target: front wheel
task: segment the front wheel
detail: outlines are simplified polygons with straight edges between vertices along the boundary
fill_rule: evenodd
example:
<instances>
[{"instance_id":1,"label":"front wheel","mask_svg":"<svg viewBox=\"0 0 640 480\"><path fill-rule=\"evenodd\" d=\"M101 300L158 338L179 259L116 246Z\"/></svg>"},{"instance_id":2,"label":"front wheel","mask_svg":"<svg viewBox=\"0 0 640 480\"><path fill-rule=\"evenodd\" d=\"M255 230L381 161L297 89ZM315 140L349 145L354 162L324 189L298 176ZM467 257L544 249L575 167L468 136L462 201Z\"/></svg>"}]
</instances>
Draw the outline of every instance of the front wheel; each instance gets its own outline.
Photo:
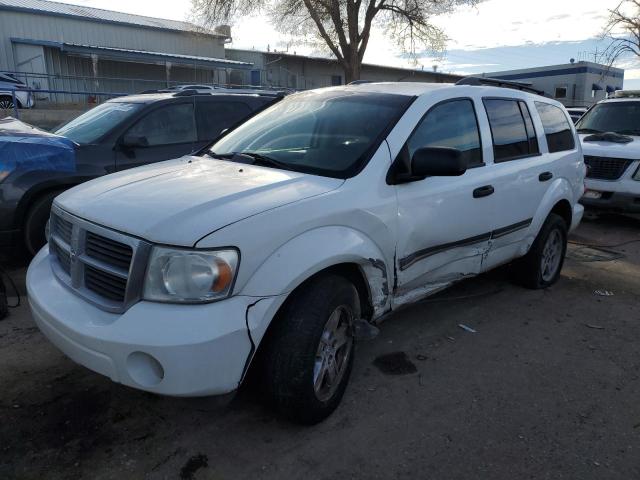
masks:
<instances>
[{"instance_id":1,"label":"front wheel","mask_svg":"<svg viewBox=\"0 0 640 480\"><path fill-rule=\"evenodd\" d=\"M46 224L49 218L52 204L55 197L61 193L61 191L53 191L45 194L38 198L32 205L27 214L24 225L24 239L26 248L29 254L33 256L46 244L45 231Z\"/></svg>"},{"instance_id":2,"label":"front wheel","mask_svg":"<svg viewBox=\"0 0 640 480\"><path fill-rule=\"evenodd\" d=\"M14 107L13 98L10 96L1 96L0 99L0 110L4 109L5 110L13 109Z\"/></svg>"},{"instance_id":3,"label":"front wheel","mask_svg":"<svg viewBox=\"0 0 640 480\"><path fill-rule=\"evenodd\" d=\"M515 280L527 288L538 289L546 288L554 284L559 278L563 265L567 247L567 225L563 218L553 213L546 220L527 255L516 261L513 266Z\"/></svg>"},{"instance_id":4,"label":"front wheel","mask_svg":"<svg viewBox=\"0 0 640 480\"><path fill-rule=\"evenodd\" d=\"M337 407L345 391L351 372L355 351L354 322L360 315L358 294L354 286L341 276L329 274L313 279L303 286L289 299L276 319L269 336L265 364L265 373L268 392L277 409L288 418L301 424L315 424L329 416Z\"/></svg>"}]
</instances>

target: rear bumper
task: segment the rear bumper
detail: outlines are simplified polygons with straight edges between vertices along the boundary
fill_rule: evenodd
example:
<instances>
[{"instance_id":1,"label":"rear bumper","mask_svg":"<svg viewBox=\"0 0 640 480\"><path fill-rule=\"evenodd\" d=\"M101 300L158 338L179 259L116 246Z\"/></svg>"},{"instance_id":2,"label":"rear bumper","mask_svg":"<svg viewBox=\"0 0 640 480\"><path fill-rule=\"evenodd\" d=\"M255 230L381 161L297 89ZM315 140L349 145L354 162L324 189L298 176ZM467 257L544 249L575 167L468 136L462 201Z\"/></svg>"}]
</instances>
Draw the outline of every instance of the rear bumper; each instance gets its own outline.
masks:
<instances>
[{"instance_id":1,"label":"rear bumper","mask_svg":"<svg viewBox=\"0 0 640 480\"><path fill-rule=\"evenodd\" d=\"M570 230L571 231L575 230L579 225L584 215L584 206L579 204L580 203L576 203L573 208L572 221L571 223Z\"/></svg>"}]
</instances>

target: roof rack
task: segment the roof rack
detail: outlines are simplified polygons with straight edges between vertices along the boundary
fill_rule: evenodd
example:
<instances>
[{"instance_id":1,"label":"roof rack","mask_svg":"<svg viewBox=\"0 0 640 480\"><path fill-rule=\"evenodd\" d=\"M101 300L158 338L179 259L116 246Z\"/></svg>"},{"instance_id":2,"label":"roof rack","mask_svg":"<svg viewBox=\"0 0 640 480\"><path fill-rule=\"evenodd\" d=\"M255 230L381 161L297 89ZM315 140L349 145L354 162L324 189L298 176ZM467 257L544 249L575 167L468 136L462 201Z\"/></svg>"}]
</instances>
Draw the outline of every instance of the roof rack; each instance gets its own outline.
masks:
<instances>
[{"instance_id":1,"label":"roof rack","mask_svg":"<svg viewBox=\"0 0 640 480\"><path fill-rule=\"evenodd\" d=\"M534 88L529 84L505 80L494 78L469 76L457 81L455 85L485 86L492 86L515 89L544 96L544 92Z\"/></svg>"},{"instance_id":2,"label":"roof rack","mask_svg":"<svg viewBox=\"0 0 640 480\"><path fill-rule=\"evenodd\" d=\"M142 91L138 94L157 94L162 93L171 94L175 97L197 96L206 95L219 95L223 94L244 95L252 95L274 97L282 97L286 96L288 92L284 90L255 90L247 89L241 90L239 89L234 91L234 89L221 88L219 89L209 91L194 89L186 89L177 91L169 89L155 89Z\"/></svg>"}]
</instances>

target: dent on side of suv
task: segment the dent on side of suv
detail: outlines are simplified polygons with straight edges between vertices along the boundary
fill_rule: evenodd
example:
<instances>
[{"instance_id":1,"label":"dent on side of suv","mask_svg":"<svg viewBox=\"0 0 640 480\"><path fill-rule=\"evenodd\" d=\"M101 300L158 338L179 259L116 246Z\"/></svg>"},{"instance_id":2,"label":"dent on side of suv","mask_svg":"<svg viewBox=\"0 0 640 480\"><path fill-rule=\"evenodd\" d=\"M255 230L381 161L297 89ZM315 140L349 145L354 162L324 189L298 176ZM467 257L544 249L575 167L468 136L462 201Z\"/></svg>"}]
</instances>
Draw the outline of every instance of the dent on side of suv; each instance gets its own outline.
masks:
<instances>
[{"instance_id":1,"label":"dent on side of suv","mask_svg":"<svg viewBox=\"0 0 640 480\"><path fill-rule=\"evenodd\" d=\"M442 289L459 280L511 262L516 280L530 288L547 288L559 279L569 231L581 221L584 168L580 145L570 118L558 102L522 92L482 86L371 83L305 92L290 96L222 136L204 154L122 172L83 184L55 199L49 241L29 267L27 283L34 319L48 338L76 361L122 384L160 394L190 396L225 394L236 390L251 368L280 412L298 422L315 423L329 415L338 405L346 389L354 359L357 333L401 307Z\"/></svg>"}]
</instances>

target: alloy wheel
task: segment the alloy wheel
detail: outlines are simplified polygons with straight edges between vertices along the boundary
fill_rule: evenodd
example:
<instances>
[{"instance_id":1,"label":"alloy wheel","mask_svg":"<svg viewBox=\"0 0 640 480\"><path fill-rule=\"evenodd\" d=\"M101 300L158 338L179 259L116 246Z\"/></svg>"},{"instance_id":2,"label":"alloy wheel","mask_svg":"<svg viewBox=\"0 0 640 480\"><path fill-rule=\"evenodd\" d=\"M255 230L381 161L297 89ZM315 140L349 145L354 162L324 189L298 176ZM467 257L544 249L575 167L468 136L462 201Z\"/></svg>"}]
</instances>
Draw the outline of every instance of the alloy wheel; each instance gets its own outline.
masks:
<instances>
[{"instance_id":1,"label":"alloy wheel","mask_svg":"<svg viewBox=\"0 0 640 480\"><path fill-rule=\"evenodd\" d=\"M555 228L549 235L545 243L542 254L541 263L541 273L543 281L548 282L552 281L556 275L560 266L562 259L563 245L561 232Z\"/></svg>"},{"instance_id":2,"label":"alloy wheel","mask_svg":"<svg viewBox=\"0 0 640 480\"><path fill-rule=\"evenodd\" d=\"M327 401L333 396L346 372L353 349L354 342L353 329L353 314L350 308L345 305L341 305L332 312L325 325L316 354L313 375L314 389L316 397L321 401Z\"/></svg>"}]
</instances>

